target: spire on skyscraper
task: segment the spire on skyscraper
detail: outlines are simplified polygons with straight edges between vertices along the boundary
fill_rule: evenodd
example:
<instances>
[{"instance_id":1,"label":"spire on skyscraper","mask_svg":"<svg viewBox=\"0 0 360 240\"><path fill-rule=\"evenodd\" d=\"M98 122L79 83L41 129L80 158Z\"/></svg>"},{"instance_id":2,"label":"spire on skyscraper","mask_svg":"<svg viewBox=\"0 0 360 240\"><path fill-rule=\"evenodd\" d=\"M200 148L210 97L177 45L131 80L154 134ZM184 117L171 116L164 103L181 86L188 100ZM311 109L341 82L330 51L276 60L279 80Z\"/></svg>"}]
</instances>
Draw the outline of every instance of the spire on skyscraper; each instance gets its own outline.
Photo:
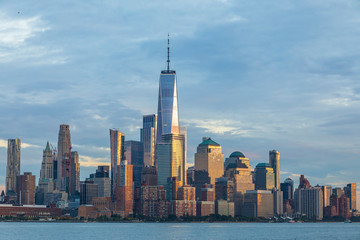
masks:
<instances>
[{"instance_id":1,"label":"spire on skyscraper","mask_svg":"<svg viewBox=\"0 0 360 240\"><path fill-rule=\"evenodd\" d=\"M170 47L169 36L169 32L168 35L168 49L167 64L167 70L169 73L170 69Z\"/></svg>"}]
</instances>

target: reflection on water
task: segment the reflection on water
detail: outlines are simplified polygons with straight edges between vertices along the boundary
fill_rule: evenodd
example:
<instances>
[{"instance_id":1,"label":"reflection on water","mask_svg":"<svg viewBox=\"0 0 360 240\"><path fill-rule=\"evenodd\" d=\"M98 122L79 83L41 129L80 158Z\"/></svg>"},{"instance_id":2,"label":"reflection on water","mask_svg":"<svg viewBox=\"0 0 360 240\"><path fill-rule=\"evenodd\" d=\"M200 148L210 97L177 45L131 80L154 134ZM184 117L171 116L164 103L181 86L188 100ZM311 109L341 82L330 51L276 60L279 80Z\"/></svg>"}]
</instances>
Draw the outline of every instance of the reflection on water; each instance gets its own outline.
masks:
<instances>
[{"instance_id":1,"label":"reflection on water","mask_svg":"<svg viewBox=\"0 0 360 240\"><path fill-rule=\"evenodd\" d=\"M172 239L214 239L218 240L225 239L304 239L308 240L313 239L360 239L360 223L353 223L349 224L341 223L305 223L299 224L277 223L55 223L41 223L27 222L20 223L10 222L0 222L0 239L12 240L13 239L52 239L56 240L65 239L145 239L153 240Z\"/></svg>"}]
</instances>

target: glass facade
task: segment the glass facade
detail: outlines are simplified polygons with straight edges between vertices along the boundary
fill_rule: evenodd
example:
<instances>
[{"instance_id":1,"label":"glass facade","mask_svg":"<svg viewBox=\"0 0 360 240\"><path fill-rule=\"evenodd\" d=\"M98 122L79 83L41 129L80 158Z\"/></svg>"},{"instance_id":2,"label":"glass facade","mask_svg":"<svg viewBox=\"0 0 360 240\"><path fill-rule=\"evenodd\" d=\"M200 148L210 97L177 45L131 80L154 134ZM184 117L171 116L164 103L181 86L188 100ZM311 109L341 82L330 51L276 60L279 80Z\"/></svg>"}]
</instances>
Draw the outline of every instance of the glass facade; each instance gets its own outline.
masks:
<instances>
[{"instance_id":1,"label":"glass facade","mask_svg":"<svg viewBox=\"0 0 360 240\"><path fill-rule=\"evenodd\" d=\"M176 76L176 72L172 70L162 71L160 76L159 85L158 111L157 138L156 143L160 143L162 135L171 133L175 134L179 134L179 121L178 106L177 95Z\"/></svg>"}]
</instances>

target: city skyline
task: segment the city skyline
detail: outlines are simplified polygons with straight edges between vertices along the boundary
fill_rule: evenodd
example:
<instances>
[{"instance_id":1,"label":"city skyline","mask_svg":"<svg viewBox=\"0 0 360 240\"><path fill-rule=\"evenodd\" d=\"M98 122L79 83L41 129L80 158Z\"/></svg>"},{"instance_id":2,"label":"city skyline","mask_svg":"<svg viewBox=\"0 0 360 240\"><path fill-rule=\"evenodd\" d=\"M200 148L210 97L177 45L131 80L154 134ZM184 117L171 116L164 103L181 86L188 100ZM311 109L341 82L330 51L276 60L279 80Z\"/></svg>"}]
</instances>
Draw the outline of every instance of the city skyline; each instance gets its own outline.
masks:
<instances>
[{"instance_id":1,"label":"city skyline","mask_svg":"<svg viewBox=\"0 0 360 240\"><path fill-rule=\"evenodd\" d=\"M22 5L24 10L19 10L16 4L8 2L2 7L0 17L5 26L0 47L5 49L0 61L3 71L4 80L0 82L1 89L8 89L1 92L0 164L6 166L7 138L20 138L22 142L21 172L32 172L38 179L42 156L42 151L48 140L56 147L58 125L65 123L70 125L74 145L79 152L81 165L81 179L93 172L98 164L110 163L108 128L117 128L127 136L126 140L139 140L143 114L156 114L156 100L158 85L158 72L166 66L166 35L170 32L172 44L172 64L178 71L179 102L181 119L180 125L188 128L188 163L193 163L195 150L203 137L211 137L222 146L225 158L235 151L245 152L253 168L258 163L267 162L269 149L277 149L282 153L281 182L288 176L297 181L298 175L305 174L313 184L330 184L338 187L356 181L360 186L358 176L360 139L357 135L359 114L359 85L356 81L360 71L356 64L359 59L353 54L359 50L355 43L359 37L356 25L341 16L315 12L319 10L336 11L333 5L321 1L316 4L283 2L287 6L273 5L256 6L250 3L240 6L230 1L219 1L213 5L197 2L192 5L187 2L180 4L177 13L189 6L188 13L178 22L173 18L166 24L160 24L170 6L166 5L157 18L149 9L160 7L154 4L144 7L125 6L114 4L114 11L110 3L101 7L112 14L104 18L104 13L92 12L89 22L101 18L100 24L109 27L103 29L81 28L86 21L85 12L94 9L89 5L82 11L79 4L75 10L80 16L72 16L71 28L79 31L78 35L64 29L62 21L69 11L62 8L55 14L46 3L42 10L39 5ZM144 14L151 17L155 34L149 31L133 32L110 22L129 22L143 30L147 26L133 18L142 10L146 10ZM342 5L344 14L352 19L358 19L359 5L354 1L349 1L349 5ZM196 17L193 26L186 26L200 5L207 13ZM65 41L51 42L61 33L71 41L74 47ZM6 173L3 169L0 173L0 184L4 185ZM120 10L134 8L132 15L127 15ZM294 13L288 23L281 21L282 17L288 17ZM291 24L302 26L295 31ZM300 18L305 11L309 18ZM89 43L83 45L85 38ZM342 30L346 26L349 31Z\"/></svg>"}]
</instances>

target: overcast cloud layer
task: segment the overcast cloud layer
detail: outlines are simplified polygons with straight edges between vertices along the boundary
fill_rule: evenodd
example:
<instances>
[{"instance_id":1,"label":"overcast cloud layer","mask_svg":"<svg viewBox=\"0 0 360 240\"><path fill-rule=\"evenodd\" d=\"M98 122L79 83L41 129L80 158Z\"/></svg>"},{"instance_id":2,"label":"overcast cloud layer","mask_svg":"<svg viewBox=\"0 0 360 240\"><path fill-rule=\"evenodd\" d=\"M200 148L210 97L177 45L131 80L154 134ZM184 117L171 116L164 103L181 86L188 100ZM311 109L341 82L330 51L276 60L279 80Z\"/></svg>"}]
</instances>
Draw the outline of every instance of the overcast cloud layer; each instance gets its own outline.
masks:
<instances>
[{"instance_id":1,"label":"overcast cloud layer","mask_svg":"<svg viewBox=\"0 0 360 240\"><path fill-rule=\"evenodd\" d=\"M85 178L100 164L109 163L109 128L118 128L125 133L127 140L138 140L143 114L156 113L159 72L166 67L167 33L171 35L171 67L177 71L180 114L180 124L188 127L188 163L193 163L195 151L203 136L209 136L222 145L225 156L236 150L242 151L249 159L253 168L257 163L268 161L268 150L277 149L281 154L282 179L290 176L298 182L298 174L305 174L313 185L322 184L343 185L350 182L359 182L360 156L360 27L360 2L355 0L261 1L197 1L193 0L171 1L107 1L103 3L88 1L1 1L0 10L0 164L0 185L4 185L6 171L7 139L19 137L23 141L21 171L31 171L38 176L44 148L48 139L56 147L59 124L70 123L73 149L79 151L81 162L81 179Z\"/></svg>"}]
</instances>

